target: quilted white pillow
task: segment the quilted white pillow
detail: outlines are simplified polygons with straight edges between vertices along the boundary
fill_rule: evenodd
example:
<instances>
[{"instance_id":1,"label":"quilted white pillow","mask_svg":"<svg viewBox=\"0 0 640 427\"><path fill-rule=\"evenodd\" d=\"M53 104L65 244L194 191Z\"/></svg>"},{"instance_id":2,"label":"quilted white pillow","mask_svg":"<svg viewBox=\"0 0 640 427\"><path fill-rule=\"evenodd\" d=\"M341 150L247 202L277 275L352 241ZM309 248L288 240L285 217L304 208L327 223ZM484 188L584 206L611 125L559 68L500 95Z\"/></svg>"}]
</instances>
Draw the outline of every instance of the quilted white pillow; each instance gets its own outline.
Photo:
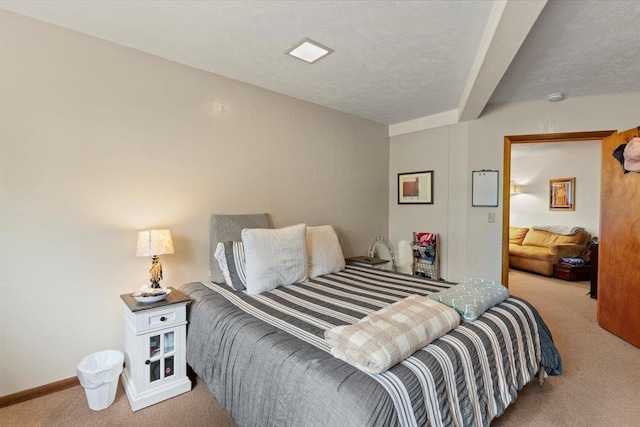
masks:
<instances>
[{"instance_id":1,"label":"quilted white pillow","mask_svg":"<svg viewBox=\"0 0 640 427\"><path fill-rule=\"evenodd\" d=\"M308 226L306 229L306 242L309 259L309 278L341 271L345 269L345 261L337 235L334 229L331 225L325 225L323 226Z\"/></svg>"},{"instance_id":2,"label":"quilted white pillow","mask_svg":"<svg viewBox=\"0 0 640 427\"><path fill-rule=\"evenodd\" d=\"M274 289L277 287L305 281L308 277L308 264L305 234L306 234L306 223L278 229L242 229L242 241L244 245L246 268L246 286L248 294L257 294Z\"/></svg>"}]
</instances>

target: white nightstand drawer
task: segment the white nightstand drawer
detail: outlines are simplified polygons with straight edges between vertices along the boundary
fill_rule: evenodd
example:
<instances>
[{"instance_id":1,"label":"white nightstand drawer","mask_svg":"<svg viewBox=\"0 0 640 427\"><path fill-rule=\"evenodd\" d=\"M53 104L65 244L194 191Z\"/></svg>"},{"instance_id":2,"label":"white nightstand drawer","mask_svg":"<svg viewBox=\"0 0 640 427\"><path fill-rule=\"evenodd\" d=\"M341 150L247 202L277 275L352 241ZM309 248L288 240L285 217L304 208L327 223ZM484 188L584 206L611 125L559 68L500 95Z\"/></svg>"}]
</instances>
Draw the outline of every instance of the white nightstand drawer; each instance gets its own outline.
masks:
<instances>
[{"instance_id":1,"label":"white nightstand drawer","mask_svg":"<svg viewBox=\"0 0 640 427\"><path fill-rule=\"evenodd\" d=\"M143 333L157 329L169 327L186 323L186 303L181 304L173 304L169 306L141 311L134 313L125 309L125 317L135 331L139 333Z\"/></svg>"},{"instance_id":2,"label":"white nightstand drawer","mask_svg":"<svg viewBox=\"0 0 640 427\"><path fill-rule=\"evenodd\" d=\"M167 309L167 310L163 310L152 313L150 313L146 320L147 324L147 329L153 329L159 327L163 327L173 325L176 321L176 309Z\"/></svg>"},{"instance_id":3,"label":"white nightstand drawer","mask_svg":"<svg viewBox=\"0 0 640 427\"><path fill-rule=\"evenodd\" d=\"M178 306L174 305L168 307L151 310L149 310L141 316L142 323L140 331L145 331L172 326L186 321L186 304Z\"/></svg>"}]
</instances>

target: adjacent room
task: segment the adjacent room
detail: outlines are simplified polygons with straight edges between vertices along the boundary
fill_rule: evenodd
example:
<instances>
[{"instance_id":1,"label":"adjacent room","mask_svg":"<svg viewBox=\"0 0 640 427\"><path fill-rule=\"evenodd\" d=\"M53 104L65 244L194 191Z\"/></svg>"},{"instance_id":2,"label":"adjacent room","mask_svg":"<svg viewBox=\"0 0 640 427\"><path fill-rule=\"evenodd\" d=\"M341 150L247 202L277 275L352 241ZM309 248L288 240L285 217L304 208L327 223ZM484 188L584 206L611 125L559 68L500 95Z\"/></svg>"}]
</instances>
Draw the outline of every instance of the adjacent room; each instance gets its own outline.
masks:
<instances>
[{"instance_id":1,"label":"adjacent room","mask_svg":"<svg viewBox=\"0 0 640 427\"><path fill-rule=\"evenodd\" d=\"M577 142L516 144L512 147L511 158L509 232L509 266L523 271L571 281L589 281L597 279L597 271L591 268L596 262L597 256L600 216L601 141ZM556 256L552 258L547 257L548 250L536 249L545 247L537 237L549 237L555 245L573 245L554 249ZM565 197L563 199L553 198L554 194Z\"/></svg>"},{"instance_id":2,"label":"adjacent room","mask_svg":"<svg viewBox=\"0 0 640 427\"><path fill-rule=\"evenodd\" d=\"M0 0L0 425L281 426L633 426L640 417L636 385L640 382L640 132L640 2L628 0L310 1L142 1Z\"/></svg>"}]
</instances>

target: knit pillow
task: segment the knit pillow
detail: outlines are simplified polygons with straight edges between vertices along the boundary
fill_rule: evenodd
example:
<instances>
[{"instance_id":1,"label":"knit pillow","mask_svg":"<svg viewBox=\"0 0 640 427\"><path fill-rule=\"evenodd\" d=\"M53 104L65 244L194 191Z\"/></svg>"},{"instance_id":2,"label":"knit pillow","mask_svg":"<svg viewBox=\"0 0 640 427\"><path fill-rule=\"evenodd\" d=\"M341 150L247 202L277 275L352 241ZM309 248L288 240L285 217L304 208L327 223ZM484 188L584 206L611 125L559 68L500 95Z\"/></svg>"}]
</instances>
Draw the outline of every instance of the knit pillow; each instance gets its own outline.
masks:
<instances>
[{"instance_id":1,"label":"knit pillow","mask_svg":"<svg viewBox=\"0 0 640 427\"><path fill-rule=\"evenodd\" d=\"M481 279L469 279L469 281L455 285L450 288L433 294L428 294L429 298L447 305L458 311L466 322L475 320L487 310L492 307L506 300L509 296L507 288L492 281L488 281Z\"/></svg>"}]
</instances>

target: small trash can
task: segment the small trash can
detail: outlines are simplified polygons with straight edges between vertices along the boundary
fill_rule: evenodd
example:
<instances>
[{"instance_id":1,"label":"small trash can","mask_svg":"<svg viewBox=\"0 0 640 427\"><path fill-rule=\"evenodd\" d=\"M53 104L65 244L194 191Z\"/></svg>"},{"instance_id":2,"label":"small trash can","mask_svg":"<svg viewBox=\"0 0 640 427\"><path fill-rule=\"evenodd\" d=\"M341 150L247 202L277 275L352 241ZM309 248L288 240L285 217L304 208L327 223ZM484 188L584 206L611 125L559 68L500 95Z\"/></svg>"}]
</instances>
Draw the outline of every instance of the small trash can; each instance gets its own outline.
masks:
<instances>
[{"instance_id":1,"label":"small trash can","mask_svg":"<svg viewBox=\"0 0 640 427\"><path fill-rule=\"evenodd\" d=\"M120 374L123 370L124 354L116 350L109 350L91 354L82 359L76 368L78 378L85 391L88 403L90 409L97 411L105 409L114 402Z\"/></svg>"}]
</instances>

